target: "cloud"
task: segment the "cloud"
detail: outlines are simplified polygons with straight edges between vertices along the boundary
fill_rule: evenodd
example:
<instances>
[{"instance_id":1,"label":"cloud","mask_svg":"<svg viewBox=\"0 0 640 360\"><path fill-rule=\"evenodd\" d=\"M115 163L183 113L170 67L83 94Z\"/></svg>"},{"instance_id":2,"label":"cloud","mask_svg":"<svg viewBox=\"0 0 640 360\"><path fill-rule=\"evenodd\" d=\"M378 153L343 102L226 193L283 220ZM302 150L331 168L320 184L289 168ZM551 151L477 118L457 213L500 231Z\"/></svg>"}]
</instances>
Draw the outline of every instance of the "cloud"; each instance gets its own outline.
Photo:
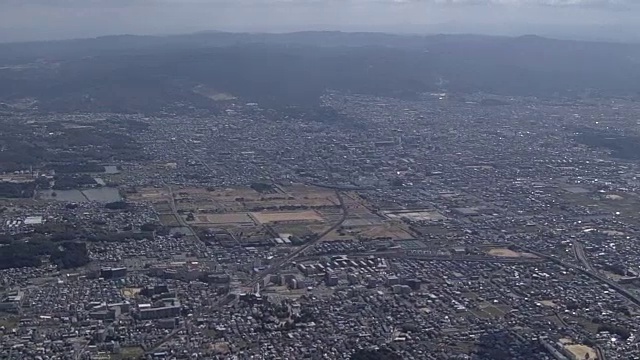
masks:
<instances>
[{"instance_id":1,"label":"cloud","mask_svg":"<svg viewBox=\"0 0 640 360\"><path fill-rule=\"evenodd\" d=\"M284 4L297 5L326 3L331 4L342 4L357 3L361 4L372 3L419 3L445 6L450 5L490 5L513 6L530 6L591 7L620 7L638 5L639 1L635 0L0 0L0 7L7 6L25 6L70 7L107 7L111 8L126 7L136 7L140 6L147 7L175 5L183 6L204 5L235 4L249 5L254 4Z\"/></svg>"},{"instance_id":2,"label":"cloud","mask_svg":"<svg viewBox=\"0 0 640 360\"><path fill-rule=\"evenodd\" d=\"M462 5L466 4L479 5L502 5L527 6L525 5L542 6L579 7L614 7L629 6L636 3L636 1L628 0L422 0L425 1L445 5Z\"/></svg>"}]
</instances>

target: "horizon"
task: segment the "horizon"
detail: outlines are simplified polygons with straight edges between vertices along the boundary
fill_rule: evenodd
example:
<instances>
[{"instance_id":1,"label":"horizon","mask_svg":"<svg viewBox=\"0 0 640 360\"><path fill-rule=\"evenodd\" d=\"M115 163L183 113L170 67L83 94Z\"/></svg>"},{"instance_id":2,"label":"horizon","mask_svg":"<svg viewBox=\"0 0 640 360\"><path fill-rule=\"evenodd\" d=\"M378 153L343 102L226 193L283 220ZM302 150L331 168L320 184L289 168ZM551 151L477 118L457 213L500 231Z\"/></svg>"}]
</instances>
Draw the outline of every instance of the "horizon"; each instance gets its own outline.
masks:
<instances>
[{"instance_id":1,"label":"horizon","mask_svg":"<svg viewBox=\"0 0 640 360\"><path fill-rule=\"evenodd\" d=\"M445 36L474 36L479 37L510 38L515 39L525 37L537 37L550 40L586 42L596 42L630 44L640 44L640 33L637 39L619 39L602 37L550 35L531 32L529 33L525 32L516 34L503 34L475 32L434 31L430 32L409 32L377 30L361 30L323 29L309 29L274 31L242 31L206 29L197 31L166 33L107 33L94 36L78 37L69 37L20 40L11 40L7 41L0 39L0 45L16 44L58 42L88 40L92 40L105 38L128 37L156 37L154 38L189 36L205 34L236 34L259 35L282 35L302 33L331 33L354 34L380 34L398 36L411 36L422 37Z\"/></svg>"},{"instance_id":2,"label":"horizon","mask_svg":"<svg viewBox=\"0 0 640 360\"><path fill-rule=\"evenodd\" d=\"M286 33L304 31L377 32L399 34L473 34L497 36L519 36L528 34L563 39L632 42L640 42L640 25L636 20L640 15L640 3L628 0L361 0L241 0L237 1L219 0L137 0L133 1L95 0L90 2L77 0L0 0L0 42L16 42L62 40L127 34L156 36L174 34L186 34L207 31L220 31L238 33Z\"/></svg>"}]
</instances>

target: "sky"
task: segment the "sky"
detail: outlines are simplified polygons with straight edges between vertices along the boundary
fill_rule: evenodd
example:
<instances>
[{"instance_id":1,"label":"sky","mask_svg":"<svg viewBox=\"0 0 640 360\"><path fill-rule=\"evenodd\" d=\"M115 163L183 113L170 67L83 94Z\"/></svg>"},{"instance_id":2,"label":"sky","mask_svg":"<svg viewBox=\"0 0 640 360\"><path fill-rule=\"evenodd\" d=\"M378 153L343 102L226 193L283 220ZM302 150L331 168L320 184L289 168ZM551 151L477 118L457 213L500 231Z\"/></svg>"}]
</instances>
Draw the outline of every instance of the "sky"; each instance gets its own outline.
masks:
<instances>
[{"instance_id":1,"label":"sky","mask_svg":"<svg viewBox=\"0 0 640 360\"><path fill-rule=\"evenodd\" d=\"M284 32L306 30L377 31L400 33L473 33L503 35L517 35L532 34L562 38L576 38L601 40L640 41L640 0L0 0L0 42L79 38L123 34L164 34L185 33L209 30L250 32Z\"/></svg>"}]
</instances>

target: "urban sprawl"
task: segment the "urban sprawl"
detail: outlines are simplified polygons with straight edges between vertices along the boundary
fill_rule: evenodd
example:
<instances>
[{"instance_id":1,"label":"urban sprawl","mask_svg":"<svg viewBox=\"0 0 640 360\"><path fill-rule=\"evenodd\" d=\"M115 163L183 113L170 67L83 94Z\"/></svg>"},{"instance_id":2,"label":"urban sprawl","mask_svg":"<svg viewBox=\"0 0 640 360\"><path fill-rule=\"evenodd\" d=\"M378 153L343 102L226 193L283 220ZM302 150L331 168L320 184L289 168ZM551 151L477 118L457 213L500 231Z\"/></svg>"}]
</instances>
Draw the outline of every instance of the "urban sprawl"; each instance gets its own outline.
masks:
<instances>
[{"instance_id":1,"label":"urban sprawl","mask_svg":"<svg viewBox=\"0 0 640 360\"><path fill-rule=\"evenodd\" d=\"M4 136L0 142L0 161L13 164L1 173L0 359L374 359L640 359L640 215L640 167L637 160L640 103L626 99L546 100L527 98L435 93L407 100L328 92L315 114L270 109L227 96L218 98L222 110L215 113L175 106L155 115L89 114L46 114L6 106L0 109Z\"/></svg>"}]
</instances>

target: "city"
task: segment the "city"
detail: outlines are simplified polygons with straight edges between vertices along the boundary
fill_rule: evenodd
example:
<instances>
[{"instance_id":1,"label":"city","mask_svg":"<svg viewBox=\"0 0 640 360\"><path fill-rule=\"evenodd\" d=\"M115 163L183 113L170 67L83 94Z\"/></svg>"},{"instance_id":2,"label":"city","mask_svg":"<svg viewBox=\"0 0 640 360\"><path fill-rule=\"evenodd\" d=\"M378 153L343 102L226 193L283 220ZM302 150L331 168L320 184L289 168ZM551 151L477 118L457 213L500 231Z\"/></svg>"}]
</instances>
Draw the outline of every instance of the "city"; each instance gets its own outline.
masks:
<instances>
[{"instance_id":1,"label":"city","mask_svg":"<svg viewBox=\"0 0 640 360\"><path fill-rule=\"evenodd\" d=\"M8 136L0 145L20 141L46 147L52 155L44 164L4 169L1 208L2 240L0 359L356 359L371 356L387 359L640 359L640 252L635 243L640 232L638 101L632 98L552 99L484 94L425 93L414 100L330 91L321 97L323 116L279 112L229 96L216 99L223 112L174 111L174 107L153 115L109 113L47 114L5 106L0 118Z\"/></svg>"}]
</instances>

